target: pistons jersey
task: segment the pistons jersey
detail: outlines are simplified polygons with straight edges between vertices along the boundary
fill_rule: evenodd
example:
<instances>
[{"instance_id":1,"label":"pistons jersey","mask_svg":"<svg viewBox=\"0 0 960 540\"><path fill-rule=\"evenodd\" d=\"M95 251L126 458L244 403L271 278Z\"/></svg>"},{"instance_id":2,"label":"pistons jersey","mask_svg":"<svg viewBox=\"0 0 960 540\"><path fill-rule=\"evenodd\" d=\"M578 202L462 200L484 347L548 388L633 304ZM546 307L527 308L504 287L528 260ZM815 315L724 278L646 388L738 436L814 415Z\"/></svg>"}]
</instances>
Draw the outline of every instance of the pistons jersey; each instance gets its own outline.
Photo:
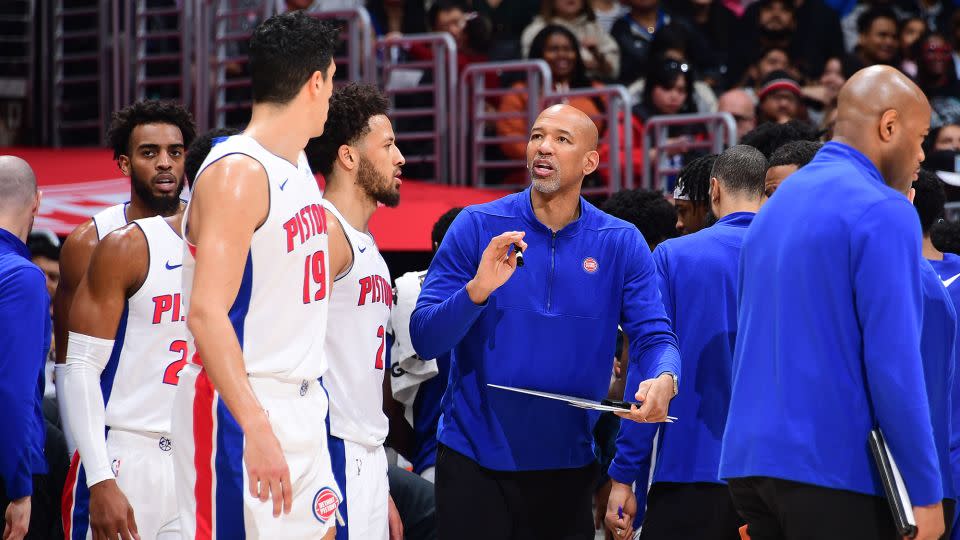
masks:
<instances>
[{"instance_id":1,"label":"pistons jersey","mask_svg":"<svg viewBox=\"0 0 960 540\"><path fill-rule=\"evenodd\" d=\"M162 433L169 433L171 409L180 371L186 362L187 352L185 315L181 302L181 273L182 239L162 217L156 216L133 221L144 234L148 248L148 271L143 284L127 301L120 320L112 353L101 377L101 387L106 407L105 414L106 425L111 428Z\"/></svg>"},{"instance_id":2,"label":"pistons jersey","mask_svg":"<svg viewBox=\"0 0 960 540\"><path fill-rule=\"evenodd\" d=\"M107 208L94 215L92 219L97 231L98 241L102 241L105 236L114 231L124 226L128 223L126 216L126 209L129 202L114 205Z\"/></svg>"},{"instance_id":3,"label":"pistons jersey","mask_svg":"<svg viewBox=\"0 0 960 540\"><path fill-rule=\"evenodd\" d=\"M204 181L203 172L213 163L231 154L241 154L258 161L266 173L269 193L267 218L253 234L240 285L228 314L243 352L246 372L251 376L266 376L284 380L315 380L325 373L327 365L323 350L330 286L327 226L320 191L303 152L294 164L266 150L254 138L244 135L235 135L214 146L203 163L197 176L197 186ZM188 309L195 267L196 247L187 242L184 255L183 280L184 302ZM190 362L202 366L203 360L191 343L192 356ZM189 232L189 205L184 220L184 231Z\"/></svg>"},{"instance_id":4,"label":"pistons jersey","mask_svg":"<svg viewBox=\"0 0 960 540\"><path fill-rule=\"evenodd\" d=\"M352 250L353 263L343 274L336 277L330 301L330 320L337 326L326 335L325 348L330 368L322 382L329 394L330 412L330 435L339 438L372 447L382 446L388 431L388 421L382 409L382 386L387 360L386 326L388 326L393 297L389 270L372 237L351 227L331 202L325 199L322 204L338 219Z\"/></svg>"}]
</instances>

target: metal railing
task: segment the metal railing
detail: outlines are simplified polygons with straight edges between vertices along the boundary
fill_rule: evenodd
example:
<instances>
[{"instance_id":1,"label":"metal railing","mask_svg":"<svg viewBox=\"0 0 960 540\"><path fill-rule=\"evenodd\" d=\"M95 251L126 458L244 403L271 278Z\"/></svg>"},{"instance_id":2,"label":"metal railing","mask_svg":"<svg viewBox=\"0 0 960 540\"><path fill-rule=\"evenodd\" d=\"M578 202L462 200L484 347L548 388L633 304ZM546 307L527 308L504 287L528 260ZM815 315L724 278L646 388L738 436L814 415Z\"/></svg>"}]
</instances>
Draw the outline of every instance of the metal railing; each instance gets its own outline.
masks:
<instances>
[{"instance_id":1,"label":"metal railing","mask_svg":"<svg viewBox=\"0 0 960 540\"><path fill-rule=\"evenodd\" d=\"M456 44L449 33L408 34L399 38L381 39L376 42L377 55L382 59L378 71L378 84L391 101L391 119L396 123L412 125L412 130L397 128L397 143L408 165L432 164L433 176L419 175L419 179L448 182L452 176L453 134L455 130L456 62ZM426 59L411 58L412 47L421 47L426 54ZM416 102L405 107L403 102L412 100Z\"/></svg>"},{"instance_id":2,"label":"metal railing","mask_svg":"<svg viewBox=\"0 0 960 540\"><path fill-rule=\"evenodd\" d=\"M32 0L7 0L0 8L0 22L5 30L0 37L0 101L4 106L0 114L5 118L10 140L0 140L0 145L19 143L17 136L26 122L27 126L32 122L33 110L37 107L32 93L37 81L34 58L36 51L36 42L33 22L36 18L36 2Z\"/></svg>"},{"instance_id":3,"label":"metal railing","mask_svg":"<svg viewBox=\"0 0 960 540\"><path fill-rule=\"evenodd\" d=\"M206 2L199 21L202 36L210 36L212 41L207 48L198 47L198 65L205 65L205 59L213 57L213 81L204 80L203 71L198 69L197 104L212 98L213 108L209 112L215 127L230 126L238 127L249 119L249 112L252 105L251 83L247 66L249 61L247 50L249 40L256 25L273 13L274 3L269 1L259 2L255 0L211 0Z\"/></svg>"},{"instance_id":4,"label":"metal railing","mask_svg":"<svg viewBox=\"0 0 960 540\"><path fill-rule=\"evenodd\" d=\"M543 101L543 108L578 97L602 100L605 112L591 117L595 122L601 121L603 126L599 143L608 145L610 150L610 159L605 163L600 163L598 170L606 171L609 180L601 187L584 186L581 191L584 195L599 194L611 195L624 187L633 188L633 148L631 118L632 99L623 85L609 85L598 88L585 88L565 91L561 93L549 92Z\"/></svg>"},{"instance_id":5,"label":"metal railing","mask_svg":"<svg viewBox=\"0 0 960 540\"><path fill-rule=\"evenodd\" d=\"M126 54L132 55L131 61L133 73L133 90L130 94L137 100L152 98L172 99L180 102L189 108L194 98L191 77L193 56L192 51L194 43L203 39L192 36L194 12L199 6L195 0L137 0L129 10L130 24L128 24L131 46L125 48Z\"/></svg>"},{"instance_id":6,"label":"metal railing","mask_svg":"<svg viewBox=\"0 0 960 540\"><path fill-rule=\"evenodd\" d=\"M110 82L114 82L113 104L115 109L119 104L116 88L121 80L118 76L111 77L109 36L118 34L120 30L119 19L109 0L75 0L66 5L66 0L56 0L53 6L52 35L52 114L53 146L61 146L64 142L82 145L99 145L105 142L106 107L110 106ZM113 47L114 66L119 66L116 47Z\"/></svg>"},{"instance_id":7,"label":"metal railing","mask_svg":"<svg viewBox=\"0 0 960 540\"><path fill-rule=\"evenodd\" d=\"M671 151L686 152L692 150L708 150L712 153L720 153L725 149L737 143L736 124L731 113L720 113L652 116L644 125L643 140L643 172L642 187L646 189L667 189L667 182L660 182L660 178L677 174L681 169L668 163L668 155ZM701 141L691 141L673 142L669 141L669 128L680 126L705 126L706 138ZM651 159L650 149L657 149L656 159Z\"/></svg>"},{"instance_id":8,"label":"metal railing","mask_svg":"<svg viewBox=\"0 0 960 540\"><path fill-rule=\"evenodd\" d=\"M322 10L309 13L313 17L333 21L341 21L346 25L341 34L343 41L343 54L333 57L340 75L335 77L337 81L367 82L372 83L376 82L376 61L373 55L373 44L375 37L369 13L365 8L353 8L344 10ZM346 77L342 77L345 71Z\"/></svg>"},{"instance_id":9,"label":"metal railing","mask_svg":"<svg viewBox=\"0 0 960 540\"><path fill-rule=\"evenodd\" d=\"M542 60L479 63L468 66L461 75L457 111L459 119L457 123L456 182L465 185L471 184L476 187L519 188L524 186L519 184L499 183L490 183L486 176L487 170L524 170L525 160L493 158L487 155L487 149L499 145L527 141L527 136L505 136L487 135L495 128L490 123L499 120L522 118L531 126L542 109L542 98L547 88L552 88L552 76L548 65ZM487 110L491 100L497 100L509 95L526 95L526 110L519 112L491 112ZM524 86L507 88L487 86L489 76L499 77L508 73L523 75Z\"/></svg>"}]
</instances>

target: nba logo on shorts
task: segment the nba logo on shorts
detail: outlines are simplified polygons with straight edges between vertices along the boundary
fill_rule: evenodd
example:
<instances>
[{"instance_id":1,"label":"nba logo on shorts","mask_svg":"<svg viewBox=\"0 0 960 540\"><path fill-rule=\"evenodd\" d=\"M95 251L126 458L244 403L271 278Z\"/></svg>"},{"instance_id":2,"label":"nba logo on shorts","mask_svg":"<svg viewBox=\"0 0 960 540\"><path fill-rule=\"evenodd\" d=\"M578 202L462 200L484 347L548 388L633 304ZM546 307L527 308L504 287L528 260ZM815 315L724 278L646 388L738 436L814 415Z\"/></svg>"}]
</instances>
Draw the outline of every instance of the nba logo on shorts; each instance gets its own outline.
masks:
<instances>
[{"instance_id":1,"label":"nba logo on shorts","mask_svg":"<svg viewBox=\"0 0 960 540\"><path fill-rule=\"evenodd\" d=\"M338 497L334 491L328 487L324 487L316 493L313 503L313 511L315 516L321 523L325 524L335 513L340 502Z\"/></svg>"},{"instance_id":2,"label":"nba logo on shorts","mask_svg":"<svg viewBox=\"0 0 960 540\"><path fill-rule=\"evenodd\" d=\"M596 272L598 268L598 264L596 260L592 257L588 257L583 260L582 267L584 271L591 274Z\"/></svg>"}]
</instances>

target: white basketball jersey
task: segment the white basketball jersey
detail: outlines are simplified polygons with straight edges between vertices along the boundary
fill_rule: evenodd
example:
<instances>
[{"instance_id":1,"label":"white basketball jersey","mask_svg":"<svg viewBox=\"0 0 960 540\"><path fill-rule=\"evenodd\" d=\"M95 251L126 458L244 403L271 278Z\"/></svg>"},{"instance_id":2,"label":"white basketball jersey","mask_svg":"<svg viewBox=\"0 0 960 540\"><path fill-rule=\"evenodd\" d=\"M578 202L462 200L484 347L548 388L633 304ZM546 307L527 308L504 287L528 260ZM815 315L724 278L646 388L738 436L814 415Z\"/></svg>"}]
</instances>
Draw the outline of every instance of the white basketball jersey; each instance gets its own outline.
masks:
<instances>
[{"instance_id":1,"label":"white basketball jersey","mask_svg":"<svg viewBox=\"0 0 960 540\"><path fill-rule=\"evenodd\" d=\"M106 208L92 217L98 236L98 240L101 240L111 232L125 226L128 222L126 216L126 208L129 202L119 204Z\"/></svg>"},{"instance_id":2,"label":"white basketball jersey","mask_svg":"<svg viewBox=\"0 0 960 540\"><path fill-rule=\"evenodd\" d=\"M235 135L214 146L202 165L196 183L203 182L202 173L209 165L230 154L243 154L259 162L267 173L269 196L269 207L266 221L254 232L240 287L229 314L244 356L247 374L291 380L315 380L324 374L327 365L322 347L327 325L328 296L332 280L327 271L329 264L327 228L320 190L302 151L296 165L271 153L249 136ZM195 266L195 247L188 244L184 257L183 281L184 301L188 311ZM202 366L203 360L196 351L190 361ZM184 220L184 231L188 231L190 211L189 205Z\"/></svg>"},{"instance_id":3,"label":"white basketball jersey","mask_svg":"<svg viewBox=\"0 0 960 540\"><path fill-rule=\"evenodd\" d=\"M185 315L181 302L181 277L182 239L162 217L157 216L133 221L146 237L149 263L146 278L142 285L127 301L119 326L110 360L101 376L101 385L106 406L106 425L112 428L163 433L169 433L172 405L180 371L187 361L187 351Z\"/></svg>"},{"instance_id":4,"label":"white basketball jersey","mask_svg":"<svg viewBox=\"0 0 960 540\"><path fill-rule=\"evenodd\" d=\"M326 335L325 348L330 367L322 382L329 394L330 410L330 435L368 446L382 446L388 432L388 421L382 409L382 384L387 360L386 335L393 299L389 270L372 238L350 226L331 202L325 199L322 204L338 219L352 249L353 263L343 275L337 276L330 299L330 320L336 327Z\"/></svg>"}]
</instances>

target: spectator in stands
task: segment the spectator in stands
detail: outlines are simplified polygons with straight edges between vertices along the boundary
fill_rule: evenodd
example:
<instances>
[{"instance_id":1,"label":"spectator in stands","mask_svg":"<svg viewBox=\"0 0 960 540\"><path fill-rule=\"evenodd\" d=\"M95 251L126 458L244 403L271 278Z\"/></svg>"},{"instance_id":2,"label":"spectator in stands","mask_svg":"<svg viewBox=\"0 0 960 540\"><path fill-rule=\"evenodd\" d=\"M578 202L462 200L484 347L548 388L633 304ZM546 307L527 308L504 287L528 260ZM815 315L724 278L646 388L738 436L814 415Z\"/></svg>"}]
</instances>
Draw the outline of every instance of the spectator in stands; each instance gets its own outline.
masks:
<instances>
[{"instance_id":1,"label":"spectator in stands","mask_svg":"<svg viewBox=\"0 0 960 540\"><path fill-rule=\"evenodd\" d=\"M715 88L719 86L727 70L729 50L738 21L736 15L719 0L680 0L678 4L678 15L690 22L697 36L702 36L708 47L706 57L697 59L695 63L706 81Z\"/></svg>"},{"instance_id":2,"label":"spectator in stands","mask_svg":"<svg viewBox=\"0 0 960 540\"><path fill-rule=\"evenodd\" d=\"M673 17L662 9L659 0L625 0L631 11L614 23L611 33L619 47L621 58L619 83L630 85L642 76L647 68L648 60L652 56L651 52L652 44L655 34L673 21Z\"/></svg>"},{"instance_id":3,"label":"spectator in stands","mask_svg":"<svg viewBox=\"0 0 960 540\"><path fill-rule=\"evenodd\" d=\"M744 135L755 128L757 123L755 103L752 96L741 88L729 90L720 96L718 102L718 112L727 112L731 114L736 122L737 136L738 140L742 139Z\"/></svg>"},{"instance_id":4,"label":"spectator in stands","mask_svg":"<svg viewBox=\"0 0 960 540\"><path fill-rule=\"evenodd\" d=\"M915 42L928 32L926 24L922 18L918 17L911 17L900 20L898 33L899 37L899 53L901 60L900 66L902 71L911 77L915 78L917 74L917 66L914 46Z\"/></svg>"},{"instance_id":5,"label":"spectator in stands","mask_svg":"<svg viewBox=\"0 0 960 540\"><path fill-rule=\"evenodd\" d=\"M951 18L951 31L953 52L952 56L956 75L959 80L960 78L960 10L956 10Z\"/></svg>"},{"instance_id":6,"label":"spectator in stands","mask_svg":"<svg viewBox=\"0 0 960 540\"><path fill-rule=\"evenodd\" d=\"M606 32L610 32L614 23L629 12L629 8L618 0L590 0L590 4L597 18L598 23Z\"/></svg>"},{"instance_id":7,"label":"spectator in stands","mask_svg":"<svg viewBox=\"0 0 960 540\"><path fill-rule=\"evenodd\" d=\"M690 113L697 112L692 90L694 85L692 70L689 64L662 57L652 61L645 80L641 101L633 107L634 114L643 122L656 115L666 115Z\"/></svg>"},{"instance_id":8,"label":"spectator in stands","mask_svg":"<svg viewBox=\"0 0 960 540\"><path fill-rule=\"evenodd\" d=\"M932 129L925 143L924 149L927 154L933 151L944 150L960 151L960 124L955 123L951 123Z\"/></svg>"},{"instance_id":9,"label":"spectator in stands","mask_svg":"<svg viewBox=\"0 0 960 540\"><path fill-rule=\"evenodd\" d=\"M470 11L464 0L438 0L431 5L427 15L430 28L432 32L445 32L451 34L456 44L457 70L460 74L469 64L489 61L488 51L490 47L491 23L486 17ZM410 54L415 58L427 60L432 58L432 50L427 46L415 46L410 48Z\"/></svg>"},{"instance_id":10,"label":"spectator in stands","mask_svg":"<svg viewBox=\"0 0 960 540\"><path fill-rule=\"evenodd\" d=\"M840 57L833 57L828 60L821 76L815 85L806 85L802 90L803 96L807 105L807 110L810 121L816 125L822 125L829 112L836 107L836 102L839 91L847 79L853 74L852 67Z\"/></svg>"},{"instance_id":11,"label":"spectator in stands","mask_svg":"<svg viewBox=\"0 0 960 540\"><path fill-rule=\"evenodd\" d=\"M898 50L897 16L893 9L885 6L878 6L870 9L861 14L857 21L858 41L853 53L849 58L854 72L871 65L880 64L896 65Z\"/></svg>"},{"instance_id":12,"label":"spectator in stands","mask_svg":"<svg viewBox=\"0 0 960 540\"><path fill-rule=\"evenodd\" d=\"M753 146L759 150L769 159L775 150L788 142L801 140L812 141L818 141L822 133L818 128L806 122L796 121L791 121L783 124L765 123L760 125L752 131L746 134L740 142Z\"/></svg>"},{"instance_id":13,"label":"spectator in stands","mask_svg":"<svg viewBox=\"0 0 960 540\"><path fill-rule=\"evenodd\" d=\"M919 18L924 21L926 27L929 31L936 32L946 35L950 30L952 16L956 10L955 3L951 0L899 0L898 7L902 14L900 16L901 19L912 18Z\"/></svg>"},{"instance_id":14,"label":"spectator in stands","mask_svg":"<svg viewBox=\"0 0 960 540\"><path fill-rule=\"evenodd\" d=\"M680 170L674 194L674 202L677 212L676 230L681 235L691 234L700 230L708 225L710 210L710 179L712 167L718 156L713 154L693 159Z\"/></svg>"},{"instance_id":15,"label":"spectator in stands","mask_svg":"<svg viewBox=\"0 0 960 540\"><path fill-rule=\"evenodd\" d=\"M787 50L793 63L803 78L818 78L828 58L843 54L842 34L836 13L824 4L823 0L759 0L748 7L737 28L733 49L739 53L730 59L730 80L739 80L749 60L756 57L757 52L776 46Z\"/></svg>"},{"instance_id":16,"label":"spectator in stands","mask_svg":"<svg viewBox=\"0 0 960 540\"><path fill-rule=\"evenodd\" d=\"M590 77L602 80L615 80L618 76L620 64L620 52L616 42L598 23L594 12L586 0L542 0L541 13L524 30L521 37L521 43L525 57L531 57L531 48L534 39L545 26L553 24L567 27L577 38L580 48L580 55Z\"/></svg>"},{"instance_id":17,"label":"spectator in stands","mask_svg":"<svg viewBox=\"0 0 960 540\"><path fill-rule=\"evenodd\" d=\"M697 59L703 55L702 51L707 45L697 38L691 27L685 24L675 22L667 25L657 31L651 43L649 59L662 58L688 65L694 76L693 97L697 112L714 112L717 107L717 99L710 85L696 77L696 71ZM639 78L628 87L628 91L636 101L642 100L643 92L645 85L644 70Z\"/></svg>"},{"instance_id":18,"label":"spectator in stands","mask_svg":"<svg viewBox=\"0 0 960 540\"><path fill-rule=\"evenodd\" d=\"M785 71L791 74L796 79L800 79L786 49L778 47L772 47L758 52L756 57L744 74L737 87L743 88L754 100L764 81L773 71Z\"/></svg>"},{"instance_id":19,"label":"spectator in stands","mask_svg":"<svg viewBox=\"0 0 960 540\"><path fill-rule=\"evenodd\" d=\"M806 114L801 103L801 89L798 82L785 71L776 71L768 75L758 94L759 103L757 117L758 123L770 122L779 123L785 123L792 120L805 119Z\"/></svg>"},{"instance_id":20,"label":"spectator in stands","mask_svg":"<svg viewBox=\"0 0 960 540\"><path fill-rule=\"evenodd\" d=\"M588 77L577 38L567 27L559 25L546 25L534 38L530 46L530 58L543 59L550 66L554 86L553 91L559 93L570 89L596 87L600 85ZM513 112L520 113L527 110L528 98L524 90L526 85L522 81L514 84L513 88L519 92L506 95L500 101L499 112L504 113ZM498 136L526 137L530 129L523 117L498 120L496 124ZM603 109L603 104L591 98L574 97L565 102L592 117L600 114ZM516 142L501 144L501 150L509 159L523 159L526 155L527 144L523 139ZM602 121L595 119L602 134Z\"/></svg>"},{"instance_id":21,"label":"spectator in stands","mask_svg":"<svg viewBox=\"0 0 960 540\"><path fill-rule=\"evenodd\" d=\"M426 32L425 2L418 0L378 0L366 2L374 28L378 35L397 35Z\"/></svg>"},{"instance_id":22,"label":"spectator in stands","mask_svg":"<svg viewBox=\"0 0 960 540\"><path fill-rule=\"evenodd\" d=\"M951 49L947 41L940 33L929 33L918 41L915 45L918 59L918 70L916 81L918 85L928 97L932 108L931 127L937 127L948 124L960 124L960 84L956 73L951 64Z\"/></svg>"},{"instance_id":23,"label":"spectator in stands","mask_svg":"<svg viewBox=\"0 0 960 540\"><path fill-rule=\"evenodd\" d=\"M807 141L800 140L787 143L774 151L769 160L764 187L764 202L773 195L779 186L786 178L811 161L823 145L821 142Z\"/></svg>"},{"instance_id":24,"label":"spectator in stands","mask_svg":"<svg viewBox=\"0 0 960 540\"><path fill-rule=\"evenodd\" d=\"M640 102L632 107L633 117L637 121L634 127L635 137L642 137L643 126L652 116L697 113L698 109L691 90L695 86L691 67L687 64L661 57L652 59L646 78ZM705 131L699 126L673 126L668 128L668 136L667 143L689 143L703 137ZM678 168L691 158L684 146L667 149L664 157L667 166ZM660 149L654 148L649 156L641 157L649 159L661 159Z\"/></svg>"},{"instance_id":25,"label":"spectator in stands","mask_svg":"<svg viewBox=\"0 0 960 540\"><path fill-rule=\"evenodd\" d=\"M491 47L489 53L492 60L512 60L522 57L522 50L519 37L523 31L532 21L539 11L540 7L540 0L472 0L470 7L480 15L487 18L491 23Z\"/></svg>"}]
</instances>

